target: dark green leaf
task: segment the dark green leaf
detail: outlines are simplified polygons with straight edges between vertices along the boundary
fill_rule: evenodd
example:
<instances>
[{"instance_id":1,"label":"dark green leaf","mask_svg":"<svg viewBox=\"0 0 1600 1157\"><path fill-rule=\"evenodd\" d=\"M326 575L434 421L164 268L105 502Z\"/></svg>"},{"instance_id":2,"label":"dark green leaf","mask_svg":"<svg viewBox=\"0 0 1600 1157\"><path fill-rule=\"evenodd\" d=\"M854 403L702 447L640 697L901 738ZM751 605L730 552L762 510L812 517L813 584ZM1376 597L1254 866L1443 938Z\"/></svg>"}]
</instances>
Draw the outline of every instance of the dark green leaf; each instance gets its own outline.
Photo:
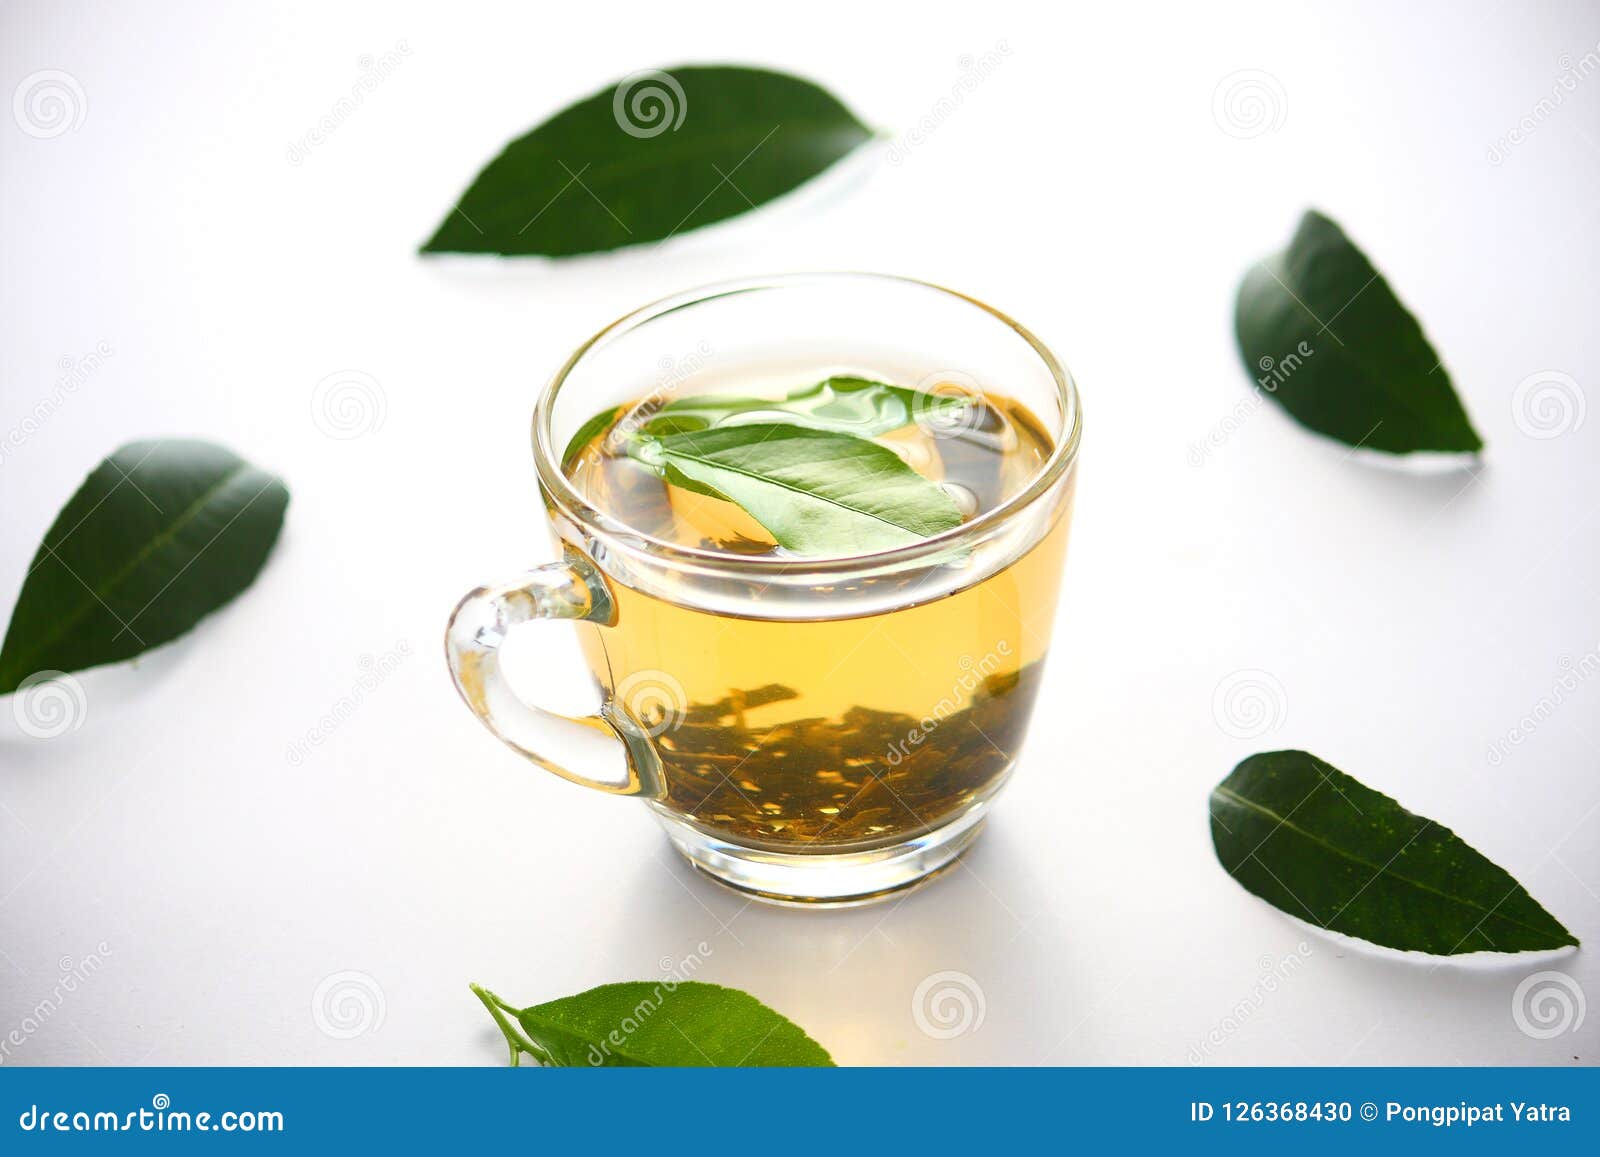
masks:
<instances>
[{"instance_id":1,"label":"dark green leaf","mask_svg":"<svg viewBox=\"0 0 1600 1157\"><path fill-rule=\"evenodd\" d=\"M200 441L168 440L127 444L100 464L68 502L48 531L25 580L0 655L0 695L14 690L26 676L42 670L73 671L126 659L181 635L251 585L278 536L289 497L283 483L222 447Z\"/></svg>"},{"instance_id":2,"label":"dark green leaf","mask_svg":"<svg viewBox=\"0 0 1600 1157\"><path fill-rule=\"evenodd\" d=\"M685 66L662 72L636 74L566 109L512 143L480 173L422 251L564 256L660 240L745 212L802 185L870 138L871 134L832 94L798 77L752 68Z\"/></svg>"},{"instance_id":3,"label":"dark green leaf","mask_svg":"<svg viewBox=\"0 0 1600 1157\"><path fill-rule=\"evenodd\" d=\"M1401 454L1419 451L1474 452L1483 445L1453 388L1440 359L1415 320L1370 262L1331 219L1307 210L1287 250L1258 263L1243 279L1236 303L1236 335L1249 374L1302 425L1352 446Z\"/></svg>"},{"instance_id":4,"label":"dark green leaf","mask_svg":"<svg viewBox=\"0 0 1600 1157\"><path fill-rule=\"evenodd\" d=\"M601 412L588 419L574 434L569 441L562 455L562 466L564 470L571 465L574 458L599 434L613 423L622 411L623 407L617 406Z\"/></svg>"},{"instance_id":5,"label":"dark green leaf","mask_svg":"<svg viewBox=\"0 0 1600 1157\"><path fill-rule=\"evenodd\" d=\"M734 1067L783 1066L832 1066L828 1053L796 1025L743 991L696 981L658 981L607 984L570 997L518 1010L477 985L472 986L506 1036L513 1066L524 1052L545 1064L566 1067L595 1066L711 1066Z\"/></svg>"},{"instance_id":6,"label":"dark green leaf","mask_svg":"<svg viewBox=\"0 0 1600 1157\"><path fill-rule=\"evenodd\" d=\"M1251 755L1210 793L1211 833L1219 861L1244 888L1289 914L1322 927L1391 948L1443 955L1483 951L1512 952L1552 949L1579 942L1504 871L1443 826L1413 813L1303 750Z\"/></svg>"},{"instance_id":7,"label":"dark green leaf","mask_svg":"<svg viewBox=\"0 0 1600 1157\"><path fill-rule=\"evenodd\" d=\"M717 395L699 395L674 400L660 407L640 431L653 436L699 430L722 424L786 422L869 438L905 427L913 422L950 414L973 403L972 397L931 393L852 376L835 376L812 386L800 388L777 400Z\"/></svg>"},{"instance_id":8,"label":"dark green leaf","mask_svg":"<svg viewBox=\"0 0 1600 1157\"><path fill-rule=\"evenodd\" d=\"M732 501L756 519L780 546L805 555L845 555L871 552L914 542L960 525L963 518L953 499L940 486L917 473L892 450L865 438L782 423L722 427L630 443L629 452L662 472L670 483Z\"/></svg>"}]
</instances>

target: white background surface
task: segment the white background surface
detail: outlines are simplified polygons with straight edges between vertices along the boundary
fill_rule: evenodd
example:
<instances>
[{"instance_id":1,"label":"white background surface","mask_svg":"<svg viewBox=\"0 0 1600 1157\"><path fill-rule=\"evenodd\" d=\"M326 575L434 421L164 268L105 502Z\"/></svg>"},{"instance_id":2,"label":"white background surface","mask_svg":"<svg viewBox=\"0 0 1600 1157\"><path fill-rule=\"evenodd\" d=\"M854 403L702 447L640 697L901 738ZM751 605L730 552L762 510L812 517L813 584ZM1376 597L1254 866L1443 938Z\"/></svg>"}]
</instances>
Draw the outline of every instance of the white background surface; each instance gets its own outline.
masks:
<instances>
[{"instance_id":1,"label":"white background surface","mask_svg":"<svg viewBox=\"0 0 1600 1157\"><path fill-rule=\"evenodd\" d=\"M47 68L71 73L87 102L76 130L39 140L1 119L0 428L14 430L55 387L60 365L106 343L114 354L0 465L0 601L9 604L53 515L104 453L136 436L210 436L284 475L294 494L283 539L254 589L183 640L128 666L84 674L87 710L77 731L41 741L0 715L0 1035L20 1026L69 964L105 947L102 968L7 1056L7 1063L502 1063L500 1039L465 985L475 979L527 1004L633 977L708 945L699 977L747 988L807 1027L843 1064L1185 1063L1214 1029L1206 1063L1592 1063L1600 1040L1600 1008L1576 1031L1537 1041L1513 1022L1512 990L1538 968L1558 968L1600 999L1593 950L1485 965L1381 958L1296 925L1234 886L1212 858L1205 793L1250 751L1304 746L1460 833L1515 875L1587 943L1600 936L1600 679L1585 682L1497 767L1486 753L1600 642L1600 413L1555 438L1529 437L1512 412L1519 381L1559 370L1595 401L1600 74L1589 75L1496 166L1488 153L1600 40L1594 4L1369 5L1317 13L1282 6L952 5L895 15L857 2L766 14L748 5L557 6L11 3L0 18L0 89ZM835 914L750 907L676 864L644 806L582 792L519 762L472 719L451 690L438 647L445 614L464 589L547 557L525 432L535 390L573 345L616 314L666 292L729 276L807 268L868 268L925 277L988 299L1037 330L1076 370L1088 413L1077 520L1053 659L1023 765L967 866L898 905ZM1012 54L899 165L881 148L768 213L661 248L565 263L421 260L414 252L484 160L559 107L633 70L695 60L769 63L825 82L870 123L903 133L1003 41ZM1480 466L1426 477L1380 468L1261 407L1196 467L1189 451L1251 395L1231 337L1232 292L1251 261L1282 245L1307 203L1340 219L1423 320L1489 446ZM943 969L967 973L984 994L982 1026L945 1040L920 1032L911 1009L918 982ZM357 439L328 438L313 419L313 387L348 368L381 384L383 424ZM1215 689L1239 669L1268 671L1284 690L1259 738L1230 737L1213 718ZM321 1031L312 1004L323 979L349 969L367 975L383 1003L345 1040ZM360 62L405 41L404 62L297 167L285 154L360 78ZM1270 73L1268 130L1246 138L1212 107L1218 84L1243 69ZM412 652L299 767L285 758L379 655ZM1262 965L1305 942L1310 958L1266 993Z\"/></svg>"}]
</instances>

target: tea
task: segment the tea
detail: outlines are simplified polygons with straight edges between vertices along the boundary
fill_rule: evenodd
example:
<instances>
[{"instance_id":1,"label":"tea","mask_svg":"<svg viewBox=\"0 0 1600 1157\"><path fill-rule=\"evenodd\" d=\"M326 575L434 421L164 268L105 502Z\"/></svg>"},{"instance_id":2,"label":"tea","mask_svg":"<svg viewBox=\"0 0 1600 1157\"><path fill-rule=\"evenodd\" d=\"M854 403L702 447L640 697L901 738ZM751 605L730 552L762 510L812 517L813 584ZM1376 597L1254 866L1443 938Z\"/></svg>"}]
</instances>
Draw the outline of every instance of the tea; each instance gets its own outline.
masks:
<instances>
[{"instance_id":1,"label":"tea","mask_svg":"<svg viewBox=\"0 0 1600 1157\"><path fill-rule=\"evenodd\" d=\"M1053 527L1013 563L968 587L918 598L915 582L897 592L895 609L852 617L829 618L825 604L806 617L758 618L759 600L739 618L612 583L616 626L582 625L585 654L602 688L651 734L662 764L664 805L698 826L746 845L789 853L828 852L895 844L944 824L995 793L1016 759L1035 698L1050 633L1071 505L1066 500ZM925 412L887 430L878 404L871 438L946 493L967 522L999 506L1028 486L1054 448L1048 432L1021 403L990 393L978 397L946 383L931 392L894 387L900 400L934 397L959 404L916 402ZM588 501L640 533L669 543L727 554L783 557L788 553L750 512L715 495L675 484L626 449L640 427L695 408L651 397L615 411L569 448L563 468ZM835 428L858 421L866 392L828 384L864 380L836 377L773 400L779 419ZM774 420L754 398L699 422Z\"/></svg>"}]
</instances>

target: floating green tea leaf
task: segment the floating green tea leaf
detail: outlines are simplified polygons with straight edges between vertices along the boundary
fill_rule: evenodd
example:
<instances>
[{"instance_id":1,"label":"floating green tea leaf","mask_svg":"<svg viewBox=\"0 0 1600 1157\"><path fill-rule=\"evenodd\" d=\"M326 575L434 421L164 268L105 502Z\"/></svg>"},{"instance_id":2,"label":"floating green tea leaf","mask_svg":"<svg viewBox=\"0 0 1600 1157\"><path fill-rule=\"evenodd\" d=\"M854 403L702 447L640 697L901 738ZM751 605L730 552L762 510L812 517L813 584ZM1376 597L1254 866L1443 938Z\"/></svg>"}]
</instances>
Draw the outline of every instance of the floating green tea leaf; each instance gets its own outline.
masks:
<instances>
[{"instance_id":1,"label":"floating green tea leaf","mask_svg":"<svg viewBox=\"0 0 1600 1157\"><path fill-rule=\"evenodd\" d=\"M565 1067L678 1066L704 1067L832 1066L830 1055L795 1024L743 991L698 981L610 983L567 998L518 1009L477 985L471 986L506 1037L513 1067L525 1053L545 1065Z\"/></svg>"},{"instance_id":2,"label":"floating green tea leaf","mask_svg":"<svg viewBox=\"0 0 1600 1157\"><path fill-rule=\"evenodd\" d=\"M568 442L562 457L562 466L565 470L583 449L599 434L610 427L622 412L623 407L619 406L603 411L591 417L576 431Z\"/></svg>"},{"instance_id":3,"label":"floating green tea leaf","mask_svg":"<svg viewBox=\"0 0 1600 1157\"><path fill-rule=\"evenodd\" d=\"M67 503L46 534L23 584L0 655L0 695L15 690L28 675L43 670L74 671L129 658L178 636L241 593L254 580L278 537L289 495L281 481L220 446L200 441L165 440L128 443L102 462Z\"/></svg>"},{"instance_id":4,"label":"floating green tea leaf","mask_svg":"<svg viewBox=\"0 0 1600 1157\"><path fill-rule=\"evenodd\" d=\"M1210 793L1211 833L1218 860L1242 887L1289 914L1328 929L1395 949L1447 955L1480 951L1515 952L1558 948L1579 942L1513 878L1442 825L1414 814L1307 752L1290 750L1257 754L1246 759Z\"/></svg>"},{"instance_id":5,"label":"floating green tea leaf","mask_svg":"<svg viewBox=\"0 0 1600 1157\"><path fill-rule=\"evenodd\" d=\"M834 376L812 386L800 388L777 400L719 395L698 395L673 400L660 407L641 428L642 433L655 436L699 430L719 425L785 422L869 438L921 421L944 418L977 402L975 398L962 395L932 393L852 376Z\"/></svg>"},{"instance_id":6,"label":"floating green tea leaf","mask_svg":"<svg viewBox=\"0 0 1600 1157\"><path fill-rule=\"evenodd\" d=\"M1421 451L1472 452L1483 447L1436 353L1417 322L1370 262L1333 221L1314 211L1307 211L1286 251L1259 262L1242 280L1236 304L1236 332L1239 348L1250 375L1302 425L1347 444L1399 454Z\"/></svg>"},{"instance_id":7,"label":"floating green tea leaf","mask_svg":"<svg viewBox=\"0 0 1600 1157\"><path fill-rule=\"evenodd\" d=\"M567 256L657 241L748 211L798 187L868 140L872 134L834 96L806 80L778 72L730 66L688 66L634 74L561 112L511 143L479 173L422 251Z\"/></svg>"},{"instance_id":8,"label":"floating green tea leaf","mask_svg":"<svg viewBox=\"0 0 1600 1157\"><path fill-rule=\"evenodd\" d=\"M629 453L661 472L669 483L732 501L759 522L779 545L802 555L840 555L868 553L911 543L961 525L962 514L949 494L906 464L895 452L866 438L783 423L723 426L658 438L639 438L628 443Z\"/></svg>"}]
</instances>

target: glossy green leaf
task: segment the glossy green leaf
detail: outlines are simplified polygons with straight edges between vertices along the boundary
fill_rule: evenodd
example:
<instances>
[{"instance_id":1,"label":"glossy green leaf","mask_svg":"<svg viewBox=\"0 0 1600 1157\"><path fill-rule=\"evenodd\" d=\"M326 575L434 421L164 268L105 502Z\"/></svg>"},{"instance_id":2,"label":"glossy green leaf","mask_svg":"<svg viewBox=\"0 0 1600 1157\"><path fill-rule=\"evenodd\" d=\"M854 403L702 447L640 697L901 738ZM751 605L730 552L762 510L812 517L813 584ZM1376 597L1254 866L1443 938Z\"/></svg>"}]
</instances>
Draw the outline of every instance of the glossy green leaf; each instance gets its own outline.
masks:
<instances>
[{"instance_id":1,"label":"glossy green leaf","mask_svg":"<svg viewBox=\"0 0 1600 1157\"><path fill-rule=\"evenodd\" d=\"M1241 886L1287 913L1321 927L1395 949L1445 955L1484 951L1511 952L1553 949L1579 942L1508 874L1439 823L1414 814L1309 753L1291 750L1258 754L1246 759L1210 793L1211 833L1218 860Z\"/></svg>"},{"instance_id":2,"label":"glossy green leaf","mask_svg":"<svg viewBox=\"0 0 1600 1157\"><path fill-rule=\"evenodd\" d=\"M422 251L562 256L602 251L664 239L748 211L798 187L868 140L872 134L834 96L808 81L783 73L729 66L684 66L661 72L637 73L571 106L513 142L480 172Z\"/></svg>"},{"instance_id":3,"label":"glossy green leaf","mask_svg":"<svg viewBox=\"0 0 1600 1157\"><path fill-rule=\"evenodd\" d=\"M129 443L101 463L67 503L49 529L25 579L0 654L0 695L14 690L29 675L43 670L74 671L127 659L181 635L251 585L278 537L289 495L281 481L220 446L199 441L167 440Z\"/></svg>"},{"instance_id":4,"label":"glossy green leaf","mask_svg":"<svg viewBox=\"0 0 1600 1157\"><path fill-rule=\"evenodd\" d=\"M565 998L518 1010L478 985L472 986L507 1039L513 1067L525 1053L545 1065L565 1067L687 1066L692 1067L832 1066L830 1055L795 1024L743 991L702 982L665 980L608 984Z\"/></svg>"},{"instance_id":5,"label":"glossy green leaf","mask_svg":"<svg viewBox=\"0 0 1600 1157\"><path fill-rule=\"evenodd\" d=\"M1235 322L1239 348L1249 374L1302 425L1352 446L1400 454L1420 451L1475 452L1483 446L1436 353L1417 322L1371 263L1332 220L1314 211L1307 211L1286 251L1259 262L1245 277L1238 292Z\"/></svg>"},{"instance_id":6,"label":"glossy green leaf","mask_svg":"<svg viewBox=\"0 0 1600 1157\"><path fill-rule=\"evenodd\" d=\"M974 403L975 399L959 395L931 393L853 376L834 376L812 386L800 388L777 400L719 395L698 395L673 400L660 407L641 429L643 434L656 436L699 430L721 425L784 422L870 438L908 426L914 422L947 416Z\"/></svg>"},{"instance_id":7,"label":"glossy green leaf","mask_svg":"<svg viewBox=\"0 0 1600 1157\"><path fill-rule=\"evenodd\" d=\"M598 435L612 424L622 412L623 407L617 406L600 412L588 419L571 437L562 455L562 466L565 470L583 449Z\"/></svg>"},{"instance_id":8,"label":"glossy green leaf","mask_svg":"<svg viewBox=\"0 0 1600 1157\"><path fill-rule=\"evenodd\" d=\"M959 526L963 518L953 499L941 487L917 473L889 448L861 437L783 423L726 426L629 443L629 452L661 472L670 483L726 499L749 513L781 546L800 554L838 556L872 552L907 544Z\"/></svg>"}]
</instances>

